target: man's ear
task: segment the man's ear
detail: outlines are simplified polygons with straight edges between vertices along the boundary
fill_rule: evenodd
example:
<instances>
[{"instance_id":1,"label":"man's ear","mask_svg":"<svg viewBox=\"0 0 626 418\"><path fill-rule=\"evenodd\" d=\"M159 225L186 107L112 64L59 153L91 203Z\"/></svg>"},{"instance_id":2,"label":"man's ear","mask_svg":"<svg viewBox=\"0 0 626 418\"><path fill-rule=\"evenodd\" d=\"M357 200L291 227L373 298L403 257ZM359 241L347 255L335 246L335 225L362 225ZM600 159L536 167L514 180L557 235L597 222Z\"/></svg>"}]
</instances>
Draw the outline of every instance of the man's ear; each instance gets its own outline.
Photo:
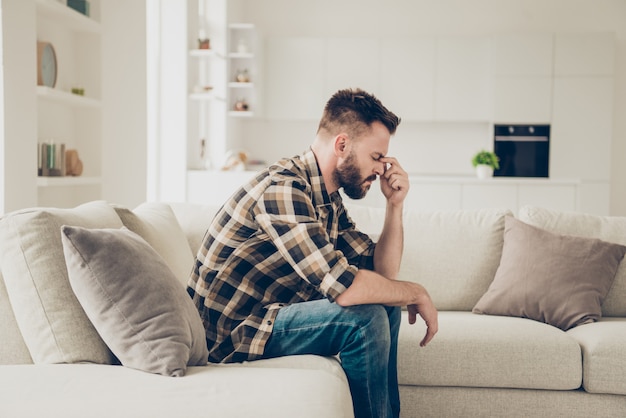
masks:
<instances>
[{"instance_id":1,"label":"man's ear","mask_svg":"<svg viewBox=\"0 0 626 418\"><path fill-rule=\"evenodd\" d=\"M348 135L343 132L335 137L334 142L334 147L335 155L340 158L345 158L349 153L350 145L350 141Z\"/></svg>"}]
</instances>

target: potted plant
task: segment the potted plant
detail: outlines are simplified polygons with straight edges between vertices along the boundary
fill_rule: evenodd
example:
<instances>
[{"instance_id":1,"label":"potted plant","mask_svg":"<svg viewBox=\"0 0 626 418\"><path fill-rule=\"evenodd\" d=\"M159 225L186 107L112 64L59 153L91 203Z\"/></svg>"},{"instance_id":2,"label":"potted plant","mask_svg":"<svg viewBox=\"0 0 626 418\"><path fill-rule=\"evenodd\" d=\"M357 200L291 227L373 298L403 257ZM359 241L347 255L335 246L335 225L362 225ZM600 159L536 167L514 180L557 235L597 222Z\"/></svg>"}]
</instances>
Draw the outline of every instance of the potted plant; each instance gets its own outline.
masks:
<instances>
[{"instance_id":1,"label":"potted plant","mask_svg":"<svg viewBox=\"0 0 626 418\"><path fill-rule=\"evenodd\" d=\"M499 169L499 157L494 153L490 151L480 150L472 159L472 165L475 167L478 178L482 179L492 177L494 169Z\"/></svg>"}]
</instances>

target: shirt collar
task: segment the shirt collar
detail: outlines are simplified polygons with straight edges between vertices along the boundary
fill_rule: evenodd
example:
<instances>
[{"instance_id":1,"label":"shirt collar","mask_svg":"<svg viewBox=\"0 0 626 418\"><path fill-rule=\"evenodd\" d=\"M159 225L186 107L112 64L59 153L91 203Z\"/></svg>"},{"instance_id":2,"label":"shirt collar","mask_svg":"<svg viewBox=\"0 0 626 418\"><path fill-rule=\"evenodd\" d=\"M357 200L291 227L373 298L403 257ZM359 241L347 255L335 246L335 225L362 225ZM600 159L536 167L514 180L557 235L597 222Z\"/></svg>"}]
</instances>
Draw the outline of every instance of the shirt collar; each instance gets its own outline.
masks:
<instances>
[{"instance_id":1,"label":"shirt collar","mask_svg":"<svg viewBox=\"0 0 626 418\"><path fill-rule=\"evenodd\" d=\"M316 207L320 207L340 203L341 201L341 197L338 191L335 192L330 195L328 194L317 160L313 151L309 149L302 154L301 158L305 165L310 181L313 197L313 202Z\"/></svg>"}]
</instances>

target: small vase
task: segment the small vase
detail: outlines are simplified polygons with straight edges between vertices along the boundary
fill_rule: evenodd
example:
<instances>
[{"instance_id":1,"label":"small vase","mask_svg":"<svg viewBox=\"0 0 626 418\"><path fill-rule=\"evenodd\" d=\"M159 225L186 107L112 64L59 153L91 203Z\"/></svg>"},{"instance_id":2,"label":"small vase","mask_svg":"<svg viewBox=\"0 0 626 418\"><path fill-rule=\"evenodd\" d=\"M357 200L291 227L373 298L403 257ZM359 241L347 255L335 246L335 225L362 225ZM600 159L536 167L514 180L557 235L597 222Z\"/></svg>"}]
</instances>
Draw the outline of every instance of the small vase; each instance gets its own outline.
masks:
<instances>
[{"instance_id":1,"label":"small vase","mask_svg":"<svg viewBox=\"0 0 626 418\"><path fill-rule=\"evenodd\" d=\"M476 173L478 178L481 179L487 179L493 177L493 168L488 165L480 164L476 166Z\"/></svg>"}]
</instances>

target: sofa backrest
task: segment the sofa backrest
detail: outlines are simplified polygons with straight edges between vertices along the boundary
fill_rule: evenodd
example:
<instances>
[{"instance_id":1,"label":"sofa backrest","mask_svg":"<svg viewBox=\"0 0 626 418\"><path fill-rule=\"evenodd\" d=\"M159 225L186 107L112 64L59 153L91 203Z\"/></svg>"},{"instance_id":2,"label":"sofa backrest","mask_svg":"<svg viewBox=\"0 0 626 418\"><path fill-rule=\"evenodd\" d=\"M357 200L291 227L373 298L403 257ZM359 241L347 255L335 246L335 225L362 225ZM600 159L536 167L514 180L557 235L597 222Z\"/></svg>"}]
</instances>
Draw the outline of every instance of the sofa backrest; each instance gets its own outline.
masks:
<instances>
[{"instance_id":1,"label":"sofa backrest","mask_svg":"<svg viewBox=\"0 0 626 418\"><path fill-rule=\"evenodd\" d=\"M480 297L484 294L494 277L501 257L503 241L504 217L512 214L507 209L490 209L486 210L425 213L416 211L404 211L405 241L404 250L399 279L417 282L425 286L439 310L471 310ZM219 207L218 206L178 203L170 205L188 239L194 254L200 246L205 232ZM381 232L384 220L384 209L354 205L347 205L349 214L360 230L368 234L375 240Z\"/></svg>"},{"instance_id":2,"label":"sofa backrest","mask_svg":"<svg viewBox=\"0 0 626 418\"><path fill-rule=\"evenodd\" d=\"M470 311L490 285L494 277L502 254L504 224L505 215L511 215L510 210L500 209L471 210L433 212L429 213L409 210L404 211L404 251L398 279L417 282L426 288L438 309ZM384 218L384 210L354 205L349 205L348 210L358 229L374 236L381 232Z\"/></svg>"},{"instance_id":3,"label":"sofa backrest","mask_svg":"<svg viewBox=\"0 0 626 418\"><path fill-rule=\"evenodd\" d=\"M170 203L170 206L179 224L187 238L188 242L194 258L198 251L202 243L205 234L210 224L220 207L216 205L204 205L189 203Z\"/></svg>"}]
</instances>

